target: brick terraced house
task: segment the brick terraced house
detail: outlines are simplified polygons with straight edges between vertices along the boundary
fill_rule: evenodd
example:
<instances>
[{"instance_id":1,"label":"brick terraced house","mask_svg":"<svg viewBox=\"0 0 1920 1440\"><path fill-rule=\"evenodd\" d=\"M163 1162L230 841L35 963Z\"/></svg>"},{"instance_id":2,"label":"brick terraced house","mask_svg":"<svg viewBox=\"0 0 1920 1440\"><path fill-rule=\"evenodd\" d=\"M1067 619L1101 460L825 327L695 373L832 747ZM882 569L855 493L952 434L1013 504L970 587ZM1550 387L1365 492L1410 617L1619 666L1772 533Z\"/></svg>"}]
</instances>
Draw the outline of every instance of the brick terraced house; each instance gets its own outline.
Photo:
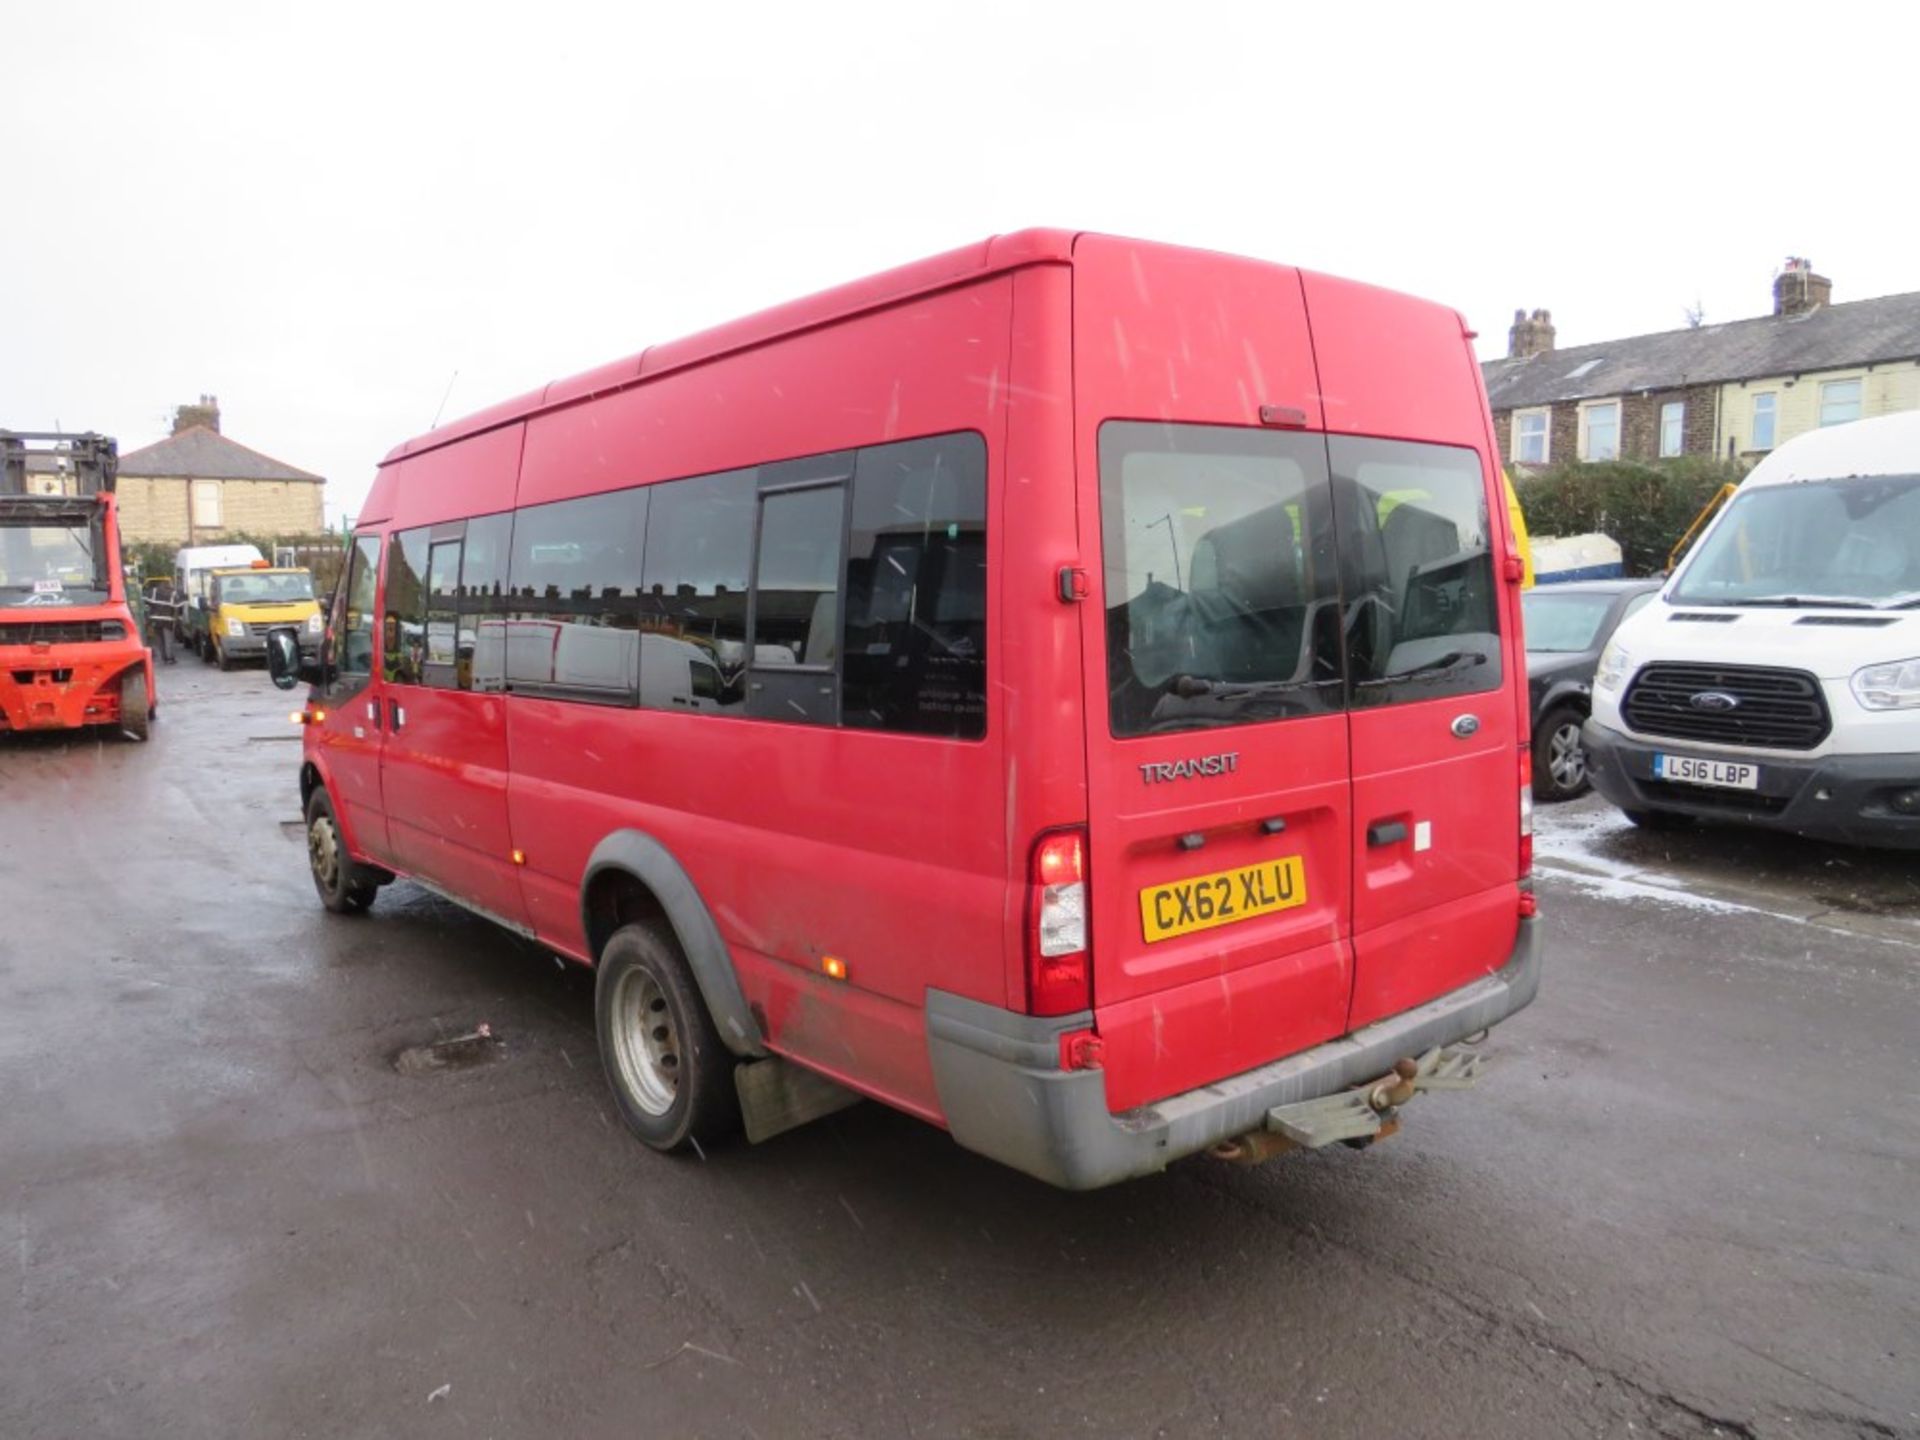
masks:
<instances>
[{"instance_id":1,"label":"brick terraced house","mask_svg":"<svg viewBox=\"0 0 1920 1440\"><path fill-rule=\"evenodd\" d=\"M1791 258L1775 280L1773 313L1759 318L1689 328L1558 350L1550 311L1516 311L1506 358L1482 365L1499 444L1509 466L1536 467L1568 460L1655 459L1694 454L1754 461L1782 442L1815 427L1920 407L1920 291L1831 305L1831 282L1803 259Z\"/></svg>"},{"instance_id":2,"label":"brick terraced house","mask_svg":"<svg viewBox=\"0 0 1920 1440\"><path fill-rule=\"evenodd\" d=\"M324 478L249 449L222 434L220 412L215 397L203 395L197 405L178 406L170 437L120 456L118 489L122 534L131 542L163 542L176 545L213 543L238 534L275 537L318 534L324 531Z\"/></svg>"}]
</instances>

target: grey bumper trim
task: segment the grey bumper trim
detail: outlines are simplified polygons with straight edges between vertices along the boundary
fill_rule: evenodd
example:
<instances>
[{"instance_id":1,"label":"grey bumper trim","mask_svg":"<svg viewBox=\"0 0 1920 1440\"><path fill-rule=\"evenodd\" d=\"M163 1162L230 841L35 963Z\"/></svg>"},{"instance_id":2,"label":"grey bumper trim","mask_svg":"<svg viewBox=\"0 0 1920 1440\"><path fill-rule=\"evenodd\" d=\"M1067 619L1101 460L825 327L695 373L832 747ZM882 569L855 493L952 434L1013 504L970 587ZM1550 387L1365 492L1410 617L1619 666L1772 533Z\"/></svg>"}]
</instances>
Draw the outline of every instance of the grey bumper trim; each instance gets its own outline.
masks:
<instances>
[{"instance_id":1,"label":"grey bumper trim","mask_svg":"<svg viewBox=\"0 0 1920 1440\"><path fill-rule=\"evenodd\" d=\"M1425 1004L1298 1054L1125 1114L1109 1114L1102 1071L1059 1069L1058 1037L1091 1024L1089 1012L1063 1017L1029 1017L932 989L926 994L929 1046L936 1087L951 1133L960 1144L1065 1189L1090 1189L1163 1169L1173 1161L1260 1126L1268 1108L1321 1096L1385 1074L1396 1060L1461 1040L1523 1009L1537 993L1543 948L1537 920L1522 919L1513 951L1502 969Z\"/></svg>"}]
</instances>

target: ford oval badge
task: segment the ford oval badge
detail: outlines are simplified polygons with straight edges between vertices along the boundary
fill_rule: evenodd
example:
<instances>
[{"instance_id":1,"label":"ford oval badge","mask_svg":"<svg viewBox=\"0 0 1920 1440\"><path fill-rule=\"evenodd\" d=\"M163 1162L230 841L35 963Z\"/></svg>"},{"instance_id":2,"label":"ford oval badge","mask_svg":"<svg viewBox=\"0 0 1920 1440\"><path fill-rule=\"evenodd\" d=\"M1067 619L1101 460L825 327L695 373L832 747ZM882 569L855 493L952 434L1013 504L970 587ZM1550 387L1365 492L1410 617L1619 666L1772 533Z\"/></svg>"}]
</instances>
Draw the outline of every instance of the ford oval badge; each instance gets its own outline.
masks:
<instances>
[{"instance_id":1,"label":"ford oval badge","mask_svg":"<svg viewBox=\"0 0 1920 1440\"><path fill-rule=\"evenodd\" d=\"M1689 698L1689 703L1694 709L1706 712L1721 713L1732 711L1741 704L1737 696L1721 691L1704 691L1692 694Z\"/></svg>"},{"instance_id":2,"label":"ford oval badge","mask_svg":"<svg viewBox=\"0 0 1920 1440\"><path fill-rule=\"evenodd\" d=\"M1450 724L1451 733L1457 738L1466 739L1477 733L1481 723L1477 715L1467 713L1456 717Z\"/></svg>"}]
</instances>

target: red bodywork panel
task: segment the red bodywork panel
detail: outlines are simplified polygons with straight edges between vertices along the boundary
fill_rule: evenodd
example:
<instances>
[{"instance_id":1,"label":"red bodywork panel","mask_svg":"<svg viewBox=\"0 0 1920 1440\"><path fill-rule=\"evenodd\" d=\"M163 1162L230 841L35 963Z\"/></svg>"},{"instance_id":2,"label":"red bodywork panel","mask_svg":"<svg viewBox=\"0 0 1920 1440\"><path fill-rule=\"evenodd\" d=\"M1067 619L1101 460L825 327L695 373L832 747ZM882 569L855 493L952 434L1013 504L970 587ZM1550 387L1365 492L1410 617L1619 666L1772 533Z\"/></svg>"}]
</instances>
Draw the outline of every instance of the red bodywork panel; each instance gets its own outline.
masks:
<instances>
[{"instance_id":1,"label":"red bodywork panel","mask_svg":"<svg viewBox=\"0 0 1920 1440\"><path fill-rule=\"evenodd\" d=\"M685 868L716 921L769 1048L938 1122L923 1017L929 987L1016 1011L1025 1008L1029 853L1041 832L1079 825L1088 830L1093 1020L1112 1110L1125 1110L1250 1069L1451 989L1505 962L1517 923L1517 760L1524 702L1516 594L1502 586L1506 671L1500 691L1458 699L1118 740L1108 730L1098 433L1108 419L1261 426L1467 447L1480 458L1501 543L1507 522L1477 368L1455 312L1384 291L1234 257L1061 231L1027 231L966 247L607 364L405 443L388 456L362 514L362 534L398 530L632 486L963 429L985 438L988 470L987 737L974 742L394 685L380 677L306 738L323 778L349 756L372 828L348 837L357 854L431 882L584 962L581 887L586 860L604 835L628 827L658 838ZM1268 916L1148 944L1142 936L1141 887L1298 856L1308 901ZM1147 786L1141 768L1232 751L1231 781ZM1367 845L1367 823L1384 816L1428 821L1436 842L1414 854ZM1470 745L1447 728L1470 708L1482 726ZM827 955L845 964L844 982L821 974Z\"/></svg>"}]
</instances>

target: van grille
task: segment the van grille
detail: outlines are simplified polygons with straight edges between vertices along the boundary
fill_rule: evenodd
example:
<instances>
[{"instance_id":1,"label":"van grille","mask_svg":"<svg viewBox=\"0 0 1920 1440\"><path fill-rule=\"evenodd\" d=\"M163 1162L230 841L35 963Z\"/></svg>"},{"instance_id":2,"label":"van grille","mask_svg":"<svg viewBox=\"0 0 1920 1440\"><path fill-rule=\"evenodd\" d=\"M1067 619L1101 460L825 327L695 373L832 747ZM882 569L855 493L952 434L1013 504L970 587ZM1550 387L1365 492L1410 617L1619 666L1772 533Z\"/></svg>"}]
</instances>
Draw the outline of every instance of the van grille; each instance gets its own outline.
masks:
<instances>
[{"instance_id":1,"label":"van grille","mask_svg":"<svg viewBox=\"0 0 1920 1440\"><path fill-rule=\"evenodd\" d=\"M1654 663L1640 670L1624 698L1622 709L1629 727L1642 734L1770 749L1807 750L1815 748L1829 735L1831 723L1821 687L1814 677L1804 672L1757 667ZM1730 696L1737 703L1726 709L1700 708L1693 697L1712 693Z\"/></svg>"},{"instance_id":2,"label":"van grille","mask_svg":"<svg viewBox=\"0 0 1920 1440\"><path fill-rule=\"evenodd\" d=\"M79 621L71 620L58 621L47 620L24 622L0 622L0 645L63 644L101 642L106 638L103 629L104 622L96 620Z\"/></svg>"}]
</instances>

